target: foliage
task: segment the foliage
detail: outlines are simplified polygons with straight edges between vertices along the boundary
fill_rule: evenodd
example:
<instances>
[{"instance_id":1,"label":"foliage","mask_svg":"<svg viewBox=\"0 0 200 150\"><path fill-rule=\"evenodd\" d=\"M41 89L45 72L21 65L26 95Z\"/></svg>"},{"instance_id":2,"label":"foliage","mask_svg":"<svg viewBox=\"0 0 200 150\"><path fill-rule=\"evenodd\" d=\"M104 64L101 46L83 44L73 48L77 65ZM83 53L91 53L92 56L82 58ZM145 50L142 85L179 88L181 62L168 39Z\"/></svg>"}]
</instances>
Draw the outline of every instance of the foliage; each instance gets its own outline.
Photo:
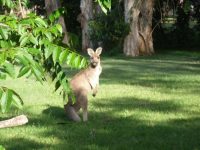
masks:
<instances>
[{"instance_id":1,"label":"foliage","mask_svg":"<svg viewBox=\"0 0 200 150\"><path fill-rule=\"evenodd\" d=\"M111 0L96 0L96 3L97 1L99 5L104 13L107 14L109 10L110 12L111 8Z\"/></svg>"},{"instance_id":2,"label":"foliage","mask_svg":"<svg viewBox=\"0 0 200 150\"><path fill-rule=\"evenodd\" d=\"M29 0L0 0L0 6L2 6L1 10L10 10L11 11L20 9L21 6L25 7L26 9L30 4ZM12 11L11 13L13 13Z\"/></svg>"},{"instance_id":3,"label":"foliage","mask_svg":"<svg viewBox=\"0 0 200 150\"><path fill-rule=\"evenodd\" d=\"M0 109L2 112L3 113L4 113L10 110L11 105L13 105L20 109L22 108L23 102L21 98L16 92L11 89L9 89L5 87L0 87Z\"/></svg>"},{"instance_id":4,"label":"foliage","mask_svg":"<svg viewBox=\"0 0 200 150\"><path fill-rule=\"evenodd\" d=\"M92 21L90 21L89 25L91 29L90 31L90 35L91 39L95 45L99 45L99 43L102 43L103 47L111 54L118 53L122 47L123 40L126 35L128 34L129 30L129 25L124 22L123 11L121 7L116 6L111 12L106 15L102 14L97 15Z\"/></svg>"},{"instance_id":5,"label":"foliage","mask_svg":"<svg viewBox=\"0 0 200 150\"><path fill-rule=\"evenodd\" d=\"M4 6L8 8L13 8L14 6L14 1L10 0L0 0L0 5L3 6Z\"/></svg>"},{"instance_id":6,"label":"foliage","mask_svg":"<svg viewBox=\"0 0 200 150\"><path fill-rule=\"evenodd\" d=\"M5 149L1 144L0 146L0 150L5 150Z\"/></svg>"},{"instance_id":7,"label":"foliage","mask_svg":"<svg viewBox=\"0 0 200 150\"><path fill-rule=\"evenodd\" d=\"M198 21L198 16L199 12L198 9L200 5L200 1L192 0L184 0L182 4L177 1L173 0L166 1L168 0L162 1L157 0L154 13L154 26L156 26L155 30L153 33L154 40L154 44L156 48L191 48L195 49L200 46L199 40L200 38L200 33ZM166 12L168 12L165 16L163 11L164 7L167 7ZM166 6L163 5L165 1Z\"/></svg>"},{"instance_id":8,"label":"foliage","mask_svg":"<svg viewBox=\"0 0 200 150\"><path fill-rule=\"evenodd\" d=\"M66 12L68 12L64 14L65 19L66 21L67 19L66 24L68 31L70 39L70 46L71 46L76 49L81 49L81 33L82 33L81 29L80 22L78 22L78 19L77 19L81 12L80 9L80 0L75 0L71 1L61 1L62 5L63 6L64 6ZM96 3L101 7L102 11L106 14L108 14L111 9L111 0L95 0ZM78 17L73 17L76 16ZM68 21L69 20L71 21Z\"/></svg>"},{"instance_id":9,"label":"foliage","mask_svg":"<svg viewBox=\"0 0 200 150\"><path fill-rule=\"evenodd\" d=\"M1 79L5 79L8 75L13 78L18 77L26 76L27 77L34 75L38 81L43 82L46 78L46 72L54 81L56 89L61 88L67 93L71 93L65 73L62 67L63 64L66 64L72 67L77 68L83 68L87 66L87 61L80 55L73 51L68 48L60 46L60 40L62 36L62 29L61 25L56 23L61 11L57 10L50 15L49 19L44 19L34 14L30 14L25 18L20 18L14 15L0 15L0 68L1 72L0 77ZM2 87L1 94L1 109L3 113L10 109L10 105L15 103L16 97L21 100L17 93L10 89ZM20 66L20 70L16 72L15 67L16 65Z\"/></svg>"},{"instance_id":10,"label":"foliage","mask_svg":"<svg viewBox=\"0 0 200 150\"><path fill-rule=\"evenodd\" d=\"M77 18L73 16L79 16L80 12L81 14L80 7L80 0L74 0L72 1L62 1L62 5L65 9L65 12L67 12L63 15L65 20L66 20L65 24L68 31L69 40L70 44L70 47L75 48L73 49L81 50L81 35L82 33L80 23Z\"/></svg>"}]
</instances>

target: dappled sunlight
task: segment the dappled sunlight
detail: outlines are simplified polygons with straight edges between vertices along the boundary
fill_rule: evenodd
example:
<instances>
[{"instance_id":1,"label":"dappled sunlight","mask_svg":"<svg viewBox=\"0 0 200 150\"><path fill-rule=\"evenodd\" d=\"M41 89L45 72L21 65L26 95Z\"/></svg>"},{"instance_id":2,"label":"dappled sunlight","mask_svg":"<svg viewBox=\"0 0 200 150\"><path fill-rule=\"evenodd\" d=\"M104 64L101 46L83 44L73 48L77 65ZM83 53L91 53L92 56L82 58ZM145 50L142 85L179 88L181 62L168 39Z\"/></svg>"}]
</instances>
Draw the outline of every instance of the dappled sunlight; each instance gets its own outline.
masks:
<instances>
[{"instance_id":1,"label":"dappled sunlight","mask_svg":"<svg viewBox=\"0 0 200 150\"><path fill-rule=\"evenodd\" d=\"M194 149L200 147L199 143L200 139L199 96L200 82L199 71L200 73L199 63L193 64L193 61L184 56L180 60L159 55L150 57L142 58L105 58L103 60L103 71L100 80L100 88L95 98L89 95L89 122L74 123L68 120L63 109L63 105L62 96L53 92L53 88L47 84L42 85L32 80L16 79L13 85L13 80L4 81L0 84L6 85L13 88L22 95L25 105L23 109L19 111L14 110L6 115L1 115L1 119L5 119L18 114L25 114L29 119L29 123L24 126L13 128L8 128L0 131L0 135L5 137L0 139L0 143L4 143L4 146L8 149L14 149L17 147L20 149L51 149L66 149L66 147L70 149L130 149L130 146L139 149L161 149L180 149L183 147L186 149ZM74 69L70 73L70 78L74 73ZM13 141L11 146L9 141Z\"/></svg>"}]
</instances>

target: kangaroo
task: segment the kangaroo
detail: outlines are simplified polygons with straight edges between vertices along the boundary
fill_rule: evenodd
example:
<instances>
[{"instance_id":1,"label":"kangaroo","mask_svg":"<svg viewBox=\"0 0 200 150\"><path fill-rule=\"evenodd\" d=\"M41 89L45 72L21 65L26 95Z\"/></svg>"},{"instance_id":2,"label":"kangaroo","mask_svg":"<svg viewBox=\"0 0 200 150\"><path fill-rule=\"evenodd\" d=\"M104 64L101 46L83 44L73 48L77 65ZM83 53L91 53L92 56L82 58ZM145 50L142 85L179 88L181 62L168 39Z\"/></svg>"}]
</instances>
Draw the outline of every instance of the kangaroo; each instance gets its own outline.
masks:
<instances>
[{"instance_id":1,"label":"kangaroo","mask_svg":"<svg viewBox=\"0 0 200 150\"><path fill-rule=\"evenodd\" d=\"M68 95L68 102L65 106L64 104L65 111L69 119L73 121L80 122L81 120L77 113L82 107L83 113L83 121L87 121L88 119L88 99L87 97L88 93L92 92L94 97L95 96L96 96L99 85L99 77L102 71L102 68L100 62L100 55L102 51L102 48L100 47L98 48L97 48L95 52L90 48L87 49L87 51L90 57L90 63L88 67L84 70L78 73L71 79L70 84L71 88L76 100L74 104L73 105L71 96Z\"/></svg>"}]
</instances>

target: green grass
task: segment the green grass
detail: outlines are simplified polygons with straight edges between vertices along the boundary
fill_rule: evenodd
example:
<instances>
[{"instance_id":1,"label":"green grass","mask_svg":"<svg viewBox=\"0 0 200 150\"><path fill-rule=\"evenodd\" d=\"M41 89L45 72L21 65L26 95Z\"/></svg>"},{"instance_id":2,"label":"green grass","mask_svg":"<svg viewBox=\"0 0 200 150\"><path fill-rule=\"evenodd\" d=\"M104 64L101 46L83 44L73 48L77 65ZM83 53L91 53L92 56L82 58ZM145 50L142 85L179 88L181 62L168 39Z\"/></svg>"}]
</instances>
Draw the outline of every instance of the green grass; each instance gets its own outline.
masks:
<instances>
[{"instance_id":1,"label":"green grass","mask_svg":"<svg viewBox=\"0 0 200 150\"><path fill-rule=\"evenodd\" d=\"M5 85L16 90L22 97L25 103L23 110L19 111L15 110L8 114L0 114L0 120L21 114L27 115L29 119L29 123L24 126L12 128L0 129L0 145L2 145L7 149L19 150L34 149L78 149L91 149L100 150L109 149L118 150L130 149L175 150L196 150L200 149L200 53L194 52L184 52L174 51L154 55L150 57L124 58L126 57L103 58L102 62L103 70L100 82L101 84L99 92L96 98L89 96L89 121L86 123L75 123L68 121L65 116L63 108L62 97L57 93L53 93L53 87L47 84L41 85L33 80L21 79L1 81L0 85Z\"/></svg>"}]
</instances>

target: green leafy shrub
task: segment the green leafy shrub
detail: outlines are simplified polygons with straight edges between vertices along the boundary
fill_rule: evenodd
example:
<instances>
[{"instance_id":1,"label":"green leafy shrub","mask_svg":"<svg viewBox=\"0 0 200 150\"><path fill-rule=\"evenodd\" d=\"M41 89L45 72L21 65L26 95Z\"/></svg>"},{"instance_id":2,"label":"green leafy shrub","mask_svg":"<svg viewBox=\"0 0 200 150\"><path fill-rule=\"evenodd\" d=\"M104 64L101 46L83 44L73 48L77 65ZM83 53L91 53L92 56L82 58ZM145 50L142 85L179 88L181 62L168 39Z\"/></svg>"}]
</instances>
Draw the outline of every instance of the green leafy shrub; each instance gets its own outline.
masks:
<instances>
[{"instance_id":1,"label":"green leafy shrub","mask_svg":"<svg viewBox=\"0 0 200 150\"><path fill-rule=\"evenodd\" d=\"M129 25L125 23L124 22L123 11L121 7L116 7L115 9L111 10L111 12L106 15L102 14L97 15L89 24L91 30L90 31L90 35L91 39L95 45L96 46L103 44L104 49L110 54L114 54L120 52L122 52L122 47L124 37L128 34L129 30Z\"/></svg>"},{"instance_id":2,"label":"green leafy shrub","mask_svg":"<svg viewBox=\"0 0 200 150\"><path fill-rule=\"evenodd\" d=\"M5 149L1 144L0 146L0 150L5 150Z\"/></svg>"},{"instance_id":3,"label":"green leafy shrub","mask_svg":"<svg viewBox=\"0 0 200 150\"><path fill-rule=\"evenodd\" d=\"M49 19L45 19L41 17L31 13L25 18L20 18L14 15L0 15L0 79L6 79L7 75L12 78L26 76L28 77L32 75L39 81L42 83L43 81L47 80L47 74L54 81L55 85L55 89L62 88L63 91L71 94L71 92L66 75L62 67L65 64L71 67L78 68L78 69L83 68L87 66L87 62L85 58L75 52L68 47L64 47L60 45L62 37L62 29L61 25L56 23L58 18L61 13L59 9L50 15ZM20 108L22 107L23 103L19 95L14 91L5 87L0 87L0 109L3 113L8 111L12 104ZM20 66L19 72L14 69L16 65Z\"/></svg>"}]
</instances>

